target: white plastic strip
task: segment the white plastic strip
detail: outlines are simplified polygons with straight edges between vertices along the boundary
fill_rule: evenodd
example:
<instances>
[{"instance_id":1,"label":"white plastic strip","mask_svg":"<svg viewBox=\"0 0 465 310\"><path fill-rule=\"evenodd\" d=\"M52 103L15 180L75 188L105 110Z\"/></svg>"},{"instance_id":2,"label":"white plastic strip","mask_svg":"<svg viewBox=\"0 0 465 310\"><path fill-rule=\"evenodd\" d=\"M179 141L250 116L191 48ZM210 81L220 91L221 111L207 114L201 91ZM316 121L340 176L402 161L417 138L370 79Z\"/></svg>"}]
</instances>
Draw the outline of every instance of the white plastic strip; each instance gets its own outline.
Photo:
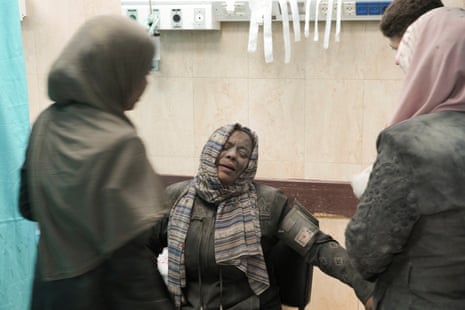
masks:
<instances>
[{"instance_id":1,"label":"white plastic strip","mask_svg":"<svg viewBox=\"0 0 465 310\"><path fill-rule=\"evenodd\" d=\"M235 9L235 0L226 0L226 10L229 14L234 13Z\"/></svg>"},{"instance_id":2,"label":"white plastic strip","mask_svg":"<svg viewBox=\"0 0 465 310\"><path fill-rule=\"evenodd\" d=\"M319 39L318 25L319 13L319 5L320 7L321 0L316 0L315 11L314 29L314 41L318 41Z\"/></svg>"},{"instance_id":3,"label":"white plastic strip","mask_svg":"<svg viewBox=\"0 0 465 310\"><path fill-rule=\"evenodd\" d=\"M248 48L248 52L255 52L257 47L257 41L259 25L258 24L252 17L250 20L249 33Z\"/></svg>"},{"instance_id":4,"label":"white plastic strip","mask_svg":"<svg viewBox=\"0 0 465 310\"><path fill-rule=\"evenodd\" d=\"M292 13L293 22L293 26L295 41L299 41L301 40L300 25L300 18L298 8L297 0L289 0L290 5Z\"/></svg>"},{"instance_id":5,"label":"white plastic strip","mask_svg":"<svg viewBox=\"0 0 465 310\"><path fill-rule=\"evenodd\" d=\"M287 0L279 0L279 2L282 14L283 40L284 38L284 52L285 50L284 61L285 63L289 63L291 58L291 48L290 39L289 22L288 13Z\"/></svg>"},{"instance_id":6,"label":"white plastic strip","mask_svg":"<svg viewBox=\"0 0 465 310\"><path fill-rule=\"evenodd\" d=\"M305 5L305 19L304 34L307 39L310 35L310 16L311 0L306 0Z\"/></svg>"},{"instance_id":7,"label":"white plastic strip","mask_svg":"<svg viewBox=\"0 0 465 310\"><path fill-rule=\"evenodd\" d=\"M161 50L160 45L161 47L160 40L160 34L158 31L154 36L155 51L154 56L154 60L159 60L161 59L160 54L161 56Z\"/></svg>"},{"instance_id":8,"label":"white plastic strip","mask_svg":"<svg viewBox=\"0 0 465 310\"><path fill-rule=\"evenodd\" d=\"M337 4L336 21L336 26L335 37L335 41L338 42L340 41L341 23L342 15L342 0L337 0Z\"/></svg>"},{"instance_id":9,"label":"white plastic strip","mask_svg":"<svg viewBox=\"0 0 465 310\"><path fill-rule=\"evenodd\" d=\"M251 52L255 52L257 47L257 42L259 27L259 25L263 24L263 14L260 5L261 0L249 0L250 16L249 36L248 45L248 51Z\"/></svg>"},{"instance_id":10,"label":"white plastic strip","mask_svg":"<svg viewBox=\"0 0 465 310\"><path fill-rule=\"evenodd\" d=\"M269 63L273 61L273 57L272 36L272 21L271 17L272 13L272 1L265 1L264 6L264 16L263 18L264 22L264 26L263 30L264 34L264 45L265 63Z\"/></svg>"},{"instance_id":11,"label":"white plastic strip","mask_svg":"<svg viewBox=\"0 0 465 310\"><path fill-rule=\"evenodd\" d=\"M331 31L332 20L333 4L333 0L328 0L327 3L328 7L327 11L326 20L325 30L323 46L326 49L330 48L329 47L329 43Z\"/></svg>"}]
</instances>

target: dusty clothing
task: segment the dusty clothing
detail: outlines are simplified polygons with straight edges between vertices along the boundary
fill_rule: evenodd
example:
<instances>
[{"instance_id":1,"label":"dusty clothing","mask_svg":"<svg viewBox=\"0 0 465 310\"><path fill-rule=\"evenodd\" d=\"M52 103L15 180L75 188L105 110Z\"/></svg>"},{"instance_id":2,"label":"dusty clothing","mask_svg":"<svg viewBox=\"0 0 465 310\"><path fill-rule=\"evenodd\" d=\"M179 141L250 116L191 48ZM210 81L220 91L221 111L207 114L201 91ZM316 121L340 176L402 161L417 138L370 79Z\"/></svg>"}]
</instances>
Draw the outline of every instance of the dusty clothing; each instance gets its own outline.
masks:
<instances>
[{"instance_id":1,"label":"dusty clothing","mask_svg":"<svg viewBox=\"0 0 465 310\"><path fill-rule=\"evenodd\" d=\"M256 295L263 293L269 286L269 280L260 240L261 235L257 204L257 196L253 180L255 176L258 162L258 136L247 128L237 123L223 126L214 131L203 148L200 158L200 165L197 173L189 187L175 202L171 210L168 231L168 288L173 294L176 307L181 306L182 294L181 288L185 286L186 273L184 263L185 257L184 244L191 221L192 210L197 196L207 202L217 206L214 223L214 246L215 260L218 264L234 266L246 273L249 284ZM249 155L232 154L219 159L230 139L237 129L243 130L253 144ZM218 176L218 167L226 167L227 171L240 171L233 182L225 186ZM239 157L244 166L238 167ZM248 147L241 147L243 154Z\"/></svg>"},{"instance_id":2,"label":"dusty clothing","mask_svg":"<svg viewBox=\"0 0 465 310\"><path fill-rule=\"evenodd\" d=\"M201 305L206 309L218 309L221 304L225 310L256 310L261 309L274 310L281 310L281 304L278 289L279 289L270 260L270 254L278 240L276 236L280 222L289 210L287 198L280 190L264 185L256 184L257 204L259 211L261 234L261 243L270 281L270 287L263 293L258 296L254 294L244 273L234 266L220 266L215 262L214 247L214 231L217 206L206 202L200 198L196 197L185 244L186 285L183 290L186 303L182 306L182 310L197 309ZM319 231L315 244L304 258L311 264L318 266L323 271L354 287L358 297L365 302L372 290L370 284L362 280L349 263L345 250L329 236ZM189 185L191 181L186 181L171 185L167 189L168 196L171 206L182 195ZM166 227L161 234L163 237L166 233Z\"/></svg>"},{"instance_id":3,"label":"dusty clothing","mask_svg":"<svg viewBox=\"0 0 465 310\"><path fill-rule=\"evenodd\" d=\"M31 202L30 207L33 218L38 221L41 232L38 255L41 262L42 275L45 280L55 280L77 276L90 270L109 257L114 250L120 247L140 233L150 228L167 210L163 201L163 190L159 178L154 172L145 154L145 148L132 125L125 120L83 104L72 104L64 106L52 105L40 115L34 126L24 168Z\"/></svg>"},{"instance_id":4,"label":"dusty clothing","mask_svg":"<svg viewBox=\"0 0 465 310\"><path fill-rule=\"evenodd\" d=\"M144 79L151 62L153 43L140 26L122 16L100 16L90 20L79 29L57 59L50 70L48 84L50 99L57 101L42 112L34 124L29 141L25 162L23 167L28 186L28 194L32 203L30 213L39 224L41 234L38 254L44 280L56 280L80 275L90 270L110 256L111 252L151 226L166 211L161 181L152 168L146 156L145 148L133 125L125 115L125 103L135 88L133 79ZM127 61L121 61L117 58L135 57L137 51L138 59L130 62L133 66L126 66ZM133 44L132 50L126 46Z\"/></svg>"},{"instance_id":5,"label":"dusty clothing","mask_svg":"<svg viewBox=\"0 0 465 310\"><path fill-rule=\"evenodd\" d=\"M378 154L368 185L353 218L349 223L346 232L346 243L348 252L356 266L367 279L376 280L374 300L378 310L402 309L435 310L442 309L455 310L464 309L465 301L465 192L460 184L465 184L465 113L450 111L419 116L385 129L378 138L377 146Z\"/></svg>"},{"instance_id":6,"label":"dusty clothing","mask_svg":"<svg viewBox=\"0 0 465 310\"><path fill-rule=\"evenodd\" d=\"M30 310L52 309L83 310L126 310L130 309L145 310L165 310L174 309L160 274L154 266L153 259L153 253L147 246L152 233L150 229L132 239L125 245L115 250L109 258L90 271L76 277L52 281L46 281L42 280L40 268L36 267L36 274L34 278L33 291Z\"/></svg>"},{"instance_id":7,"label":"dusty clothing","mask_svg":"<svg viewBox=\"0 0 465 310\"><path fill-rule=\"evenodd\" d=\"M115 302L121 307L132 301L130 309L156 308L159 291L149 271L143 271L137 266L148 266L148 235L153 225L170 210L165 204L164 191L160 178L154 171L146 155L145 148L133 125L125 115L125 111L131 108L144 88L154 52L153 42L144 29L134 21L125 16L96 16L81 26L52 66L48 78L49 97L55 102L40 114L33 126L22 171L20 209L23 215L38 222L40 229L37 270L33 295L33 305L39 305L37 309L62 309L67 303L87 301L82 296L88 296L91 303L99 304L95 298L103 298L102 303L116 310ZM112 292L128 292L122 299L116 298ZM132 294L142 286L146 288L138 294ZM121 281L126 289L116 289ZM128 269L124 273L121 266ZM102 294L94 295L99 290ZM126 301L118 303L126 297Z\"/></svg>"}]
</instances>

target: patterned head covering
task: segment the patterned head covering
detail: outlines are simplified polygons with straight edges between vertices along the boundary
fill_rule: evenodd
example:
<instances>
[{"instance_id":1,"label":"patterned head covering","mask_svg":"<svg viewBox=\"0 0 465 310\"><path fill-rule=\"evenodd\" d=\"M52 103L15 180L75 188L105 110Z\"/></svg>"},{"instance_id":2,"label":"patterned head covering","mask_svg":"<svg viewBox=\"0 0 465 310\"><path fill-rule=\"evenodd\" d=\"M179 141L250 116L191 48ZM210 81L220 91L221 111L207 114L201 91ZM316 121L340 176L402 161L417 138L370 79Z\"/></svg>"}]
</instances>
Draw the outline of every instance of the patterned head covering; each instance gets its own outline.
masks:
<instances>
[{"instance_id":1,"label":"patterned head covering","mask_svg":"<svg viewBox=\"0 0 465 310\"><path fill-rule=\"evenodd\" d=\"M398 106L390 122L391 125L418 115L448 110L457 111L465 111L465 10L458 8L443 7L432 10L418 18L406 31L401 40L396 57L396 61L404 71L406 75Z\"/></svg>"},{"instance_id":2,"label":"patterned head covering","mask_svg":"<svg viewBox=\"0 0 465 310\"><path fill-rule=\"evenodd\" d=\"M269 281L260 241L261 235L257 205L257 195L253 180L256 173L258 157L258 137L246 127L236 123L219 128L210 137L201 154L198 173L184 195L179 198L172 210L168 231L168 248L169 254L168 287L175 296L176 305L180 306L182 297L181 288L186 286L186 278L184 262L184 244L190 223L190 217L196 195L209 202L218 205L215 226L215 259L218 264L235 266L246 274L250 285L255 294L259 295L269 287ZM233 132L238 130L246 132L253 138L253 149L249 159L248 165L233 185L226 187L218 180L216 161L226 142Z\"/></svg>"}]
</instances>

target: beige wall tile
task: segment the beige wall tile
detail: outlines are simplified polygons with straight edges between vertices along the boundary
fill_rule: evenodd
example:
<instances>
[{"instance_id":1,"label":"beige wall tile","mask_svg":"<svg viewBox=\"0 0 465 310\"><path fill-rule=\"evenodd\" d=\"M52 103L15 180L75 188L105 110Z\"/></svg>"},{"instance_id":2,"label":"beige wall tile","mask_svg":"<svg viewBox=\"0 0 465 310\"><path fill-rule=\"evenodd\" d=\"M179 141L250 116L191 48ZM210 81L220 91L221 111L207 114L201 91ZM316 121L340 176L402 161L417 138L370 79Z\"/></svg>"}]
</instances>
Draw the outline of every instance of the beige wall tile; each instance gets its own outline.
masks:
<instances>
[{"instance_id":1,"label":"beige wall tile","mask_svg":"<svg viewBox=\"0 0 465 310\"><path fill-rule=\"evenodd\" d=\"M29 115L31 123L32 122L36 119L38 115L43 109L39 102L42 100L38 99L43 97L44 96L40 96L40 92L38 84L37 74L28 74L27 77L28 89L29 111Z\"/></svg>"},{"instance_id":2,"label":"beige wall tile","mask_svg":"<svg viewBox=\"0 0 465 310\"><path fill-rule=\"evenodd\" d=\"M270 160L262 159L260 158L257 171L257 178L272 179L301 179L305 178L304 171L304 162L295 160L297 161ZM267 151L260 148L262 153Z\"/></svg>"},{"instance_id":3,"label":"beige wall tile","mask_svg":"<svg viewBox=\"0 0 465 310\"><path fill-rule=\"evenodd\" d=\"M285 161L298 163L302 163L304 158L304 112L305 89L304 91L305 84L303 80L297 79L249 79L250 87L250 123L252 128L259 134L260 148L260 159L270 161Z\"/></svg>"},{"instance_id":4,"label":"beige wall tile","mask_svg":"<svg viewBox=\"0 0 465 310\"><path fill-rule=\"evenodd\" d=\"M397 65L395 65L395 52L389 45L389 40L382 35L379 29L379 22L370 22L365 24L365 30L363 34L364 39L359 42L352 42L355 44L359 44L363 51L363 58L356 60L364 63L360 67L361 74L364 79L398 79L403 78L403 73Z\"/></svg>"},{"instance_id":5,"label":"beige wall tile","mask_svg":"<svg viewBox=\"0 0 465 310\"><path fill-rule=\"evenodd\" d=\"M284 61L285 51L282 27L282 23L274 21L272 30L273 32L273 53L274 61L271 63L265 63L264 58L263 35L263 31L259 32L256 52L249 53L249 58L250 78L277 78L281 79L286 78L305 78L305 49L307 42L302 35L301 41L295 42L294 34L292 30L292 23L290 23L291 59L287 65ZM247 40L248 36L244 39Z\"/></svg>"},{"instance_id":6,"label":"beige wall tile","mask_svg":"<svg viewBox=\"0 0 465 310\"><path fill-rule=\"evenodd\" d=\"M205 78L196 78L193 83L194 87L193 94L194 109L193 113L194 121L194 126L193 130L195 142L195 156L199 156L202 149L212 132L223 125L238 122L245 126L249 126L249 118L248 97L249 87L247 79L233 79L221 78L217 79Z\"/></svg>"},{"instance_id":7,"label":"beige wall tile","mask_svg":"<svg viewBox=\"0 0 465 310\"><path fill-rule=\"evenodd\" d=\"M133 119L137 127L147 146L147 150L151 156L163 156L167 157L174 156L186 156L190 158L194 157L194 145L193 102L192 98L193 90L192 80L184 78L157 78L152 74L149 79L149 84L141 100L134 111L130 113L131 119Z\"/></svg>"},{"instance_id":8,"label":"beige wall tile","mask_svg":"<svg viewBox=\"0 0 465 310\"><path fill-rule=\"evenodd\" d=\"M348 163L355 164L359 162L361 157L363 102L364 83L360 80L307 80L306 84L305 133L305 161L317 163Z\"/></svg>"},{"instance_id":9,"label":"beige wall tile","mask_svg":"<svg viewBox=\"0 0 465 310\"><path fill-rule=\"evenodd\" d=\"M465 1L461 0L442 0L442 1L446 6L459 7L465 7Z\"/></svg>"},{"instance_id":10,"label":"beige wall tile","mask_svg":"<svg viewBox=\"0 0 465 310\"><path fill-rule=\"evenodd\" d=\"M51 104L51 100L48 98L47 91L47 87L46 83L47 77L42 75L36 74L27 74L28 85L29 107L29 111L31 123L35 120L42 110L43 110Z\"/></svg>"},{"instance_id":11,"label":"beige wall tile","mask_svg":"<svg viewBox=\"0 0 465 310\"><path fill-rule=\"evenodd\" d=\"M31 27L31 21L28 19L24 19L22 23L21 22L23 44L24 54L25 59L26 73L32 77L32 75L37 75L38 69L36 56L37 56L35 35L34 32L33 27Z\"/></svg>"},{"instance_id":12,"label":"beige wall tile","mask_svg":"<svg viewBox=\"0 0 465 310\"><path fill-rule=\"evenodd\" d=\"M248 28L247 23L222 23L221 27L221 31L198 31L194 32L194 77L235 77L244 78L248 76L248 57L247 48Z\"/></svg>"},{"instance_id":13,"label":"beige wall tile","mask_svg":"<svg viewBox=\"0 0 465 310\"><path fill-rule=\"evenodd\" d=\"M394 110L398 95L400 91L402 80L368 80L364 82L364 99L362 141L362 164L370 164L376 158L376 150L375 146L377 137L380 131L386 127L388 121Z\"/></svg>"},{"instance_id":14,"label":"beige wall tile","mask_svg":"<svg viewBox=\"0 0 465 310\"><path fill-rule=\"evenodd\" d=\"M194 33L191 31L161 31L160 38L160 54L159 71L154 73L156 77L187 77L192 78L193 74L193 62L194 56L193 47Z\"/></svg>"},{"instance_id":15,"label":"beige wall tile","mask_svg":"<svg viewBox=\"0 0 465 310\"><path fill-rule=\"evenodd\" d=\"M196 174L199 164L199 157L195 158L186 156L150 156L149 158L153 166L157 173L161 174L172 175L193 176Z\"/></svg>"},{"instance_id":16,"label":"beige wall tile","mask_svg":"<svg viewBox=\"0 0 465 310\"><path fill-rule=\"evenodd\" d=\"M362 73L365 67L370 64L365 63L366 51L364 42L366 39L365 31L366 23L354 22L346 22L341 25L341 42L335 42L333 36L328 49L323 49L324 23L319 22L319 41L315 42L310 38L306 40L306 61L305 66L307 79L363 79ZM313 33L313 26L309 29Z\"/></svg>"}]
</instances>

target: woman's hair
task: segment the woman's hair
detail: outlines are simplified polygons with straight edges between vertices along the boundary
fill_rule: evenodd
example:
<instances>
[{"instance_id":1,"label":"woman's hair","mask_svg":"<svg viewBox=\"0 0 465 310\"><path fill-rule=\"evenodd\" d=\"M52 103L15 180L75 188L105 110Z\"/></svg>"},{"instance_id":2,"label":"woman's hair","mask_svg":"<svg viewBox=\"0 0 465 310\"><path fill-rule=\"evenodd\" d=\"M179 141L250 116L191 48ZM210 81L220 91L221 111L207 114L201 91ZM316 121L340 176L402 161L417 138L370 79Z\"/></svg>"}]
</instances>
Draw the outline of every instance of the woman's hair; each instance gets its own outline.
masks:
<instances>
[{"instance_id":1,"label":"woman's hair","mask_svg":"<svg viewBox=\"0 0 465 310\"><path fill-rule=\"evenodd\" d=\"M380 23L380 29L384 36L389 38L402 37L408 27L418 18L425 13L433 9L444 6L441 0L394 0L386 9Z\"/></svg>"}]
</instances>

